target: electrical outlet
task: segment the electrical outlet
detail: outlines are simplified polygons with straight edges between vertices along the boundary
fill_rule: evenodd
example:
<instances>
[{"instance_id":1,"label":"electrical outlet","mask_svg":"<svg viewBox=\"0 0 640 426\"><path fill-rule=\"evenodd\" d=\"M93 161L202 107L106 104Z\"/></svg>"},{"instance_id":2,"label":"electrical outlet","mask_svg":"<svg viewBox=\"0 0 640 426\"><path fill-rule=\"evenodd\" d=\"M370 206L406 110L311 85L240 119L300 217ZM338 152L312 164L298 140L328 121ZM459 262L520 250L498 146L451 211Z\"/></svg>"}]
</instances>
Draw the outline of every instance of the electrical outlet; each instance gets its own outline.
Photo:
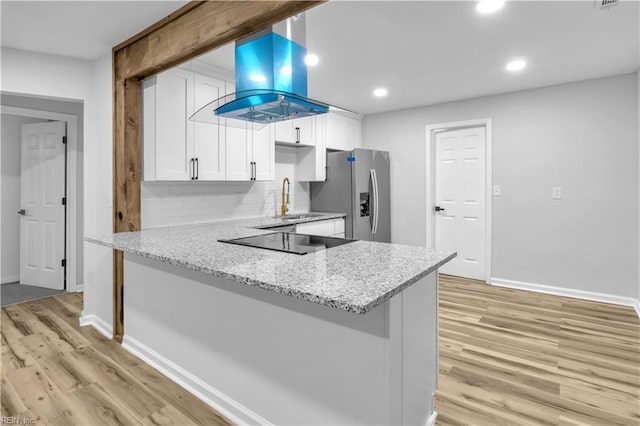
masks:
<instances>
[{"instance_id":1,"label":"electrical outlet","mask_svg":"<svg viewBox=\"0 0 640 426\"><path fill-rule=\"evenodd\" d=\"M245 194L241 193L236 193L236 204L238 205L242 204L243 200Z\"/></svg>"},{"instance_id":2,"label":"electrical outlet","mask_svg":"<svg viewBox=\"0 0 640 426\"><path fill-rule=\"evenodd\" d=\"M494 197L500 197L501 195L501 186L499 185L493 185L493 187L492 192Z\"/></svg>"},{"instance_id":3,"label":"electrical outlet","mask_svg":"<svg viewBox=\"0 0 640 426\"><path fill-rule=\"evenodd\" d=\"M560 187L553 187L552 190L552 199L562 199L562 188Z\"/></svg>"}]
</instances>

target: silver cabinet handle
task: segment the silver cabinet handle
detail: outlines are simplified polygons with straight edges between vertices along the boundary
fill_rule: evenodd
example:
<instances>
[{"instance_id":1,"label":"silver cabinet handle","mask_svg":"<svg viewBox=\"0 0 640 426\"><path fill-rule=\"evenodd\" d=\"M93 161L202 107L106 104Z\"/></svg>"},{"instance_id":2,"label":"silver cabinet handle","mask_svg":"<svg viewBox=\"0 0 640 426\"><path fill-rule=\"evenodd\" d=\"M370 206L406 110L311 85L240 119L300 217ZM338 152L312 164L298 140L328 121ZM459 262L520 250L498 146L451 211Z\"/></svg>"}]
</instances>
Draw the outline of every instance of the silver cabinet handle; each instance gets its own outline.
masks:
<instances>
[{"instance_id":1,"label":"silver cabinet handle","mask_svg":"<svg viewBox=\"0 0 640 426\"><path fill-rule=\"evenodd\" d=\"M22 210L17 211L17 214L25 216L23 215L26 215L26 210L24 209L20 209Z\"/></svg>"},{"instance_id":2,"label":"silver cabinet handle","mask_svg":"<svg viewBox=\"0 0 640 426\"><path fill-rule=\"evenodd\" d=\"M195 179L198 180L199 178L199 159L197 158L195 158L196 171L195 172Z\"/></svg>"},{"instance_id":3,"label":"silver cabinet handle","mask_svg":"<svg viewBox=\"0 0 640 426\"><path fill-rule=\"evenodd\" d=\"M195 179L194 172L194 158L191 158L190 161L190 179L193 180Z\"/></svg>"},{"instance_id":4,"label":"silver cabinet handle","mask_svg":"<svg viewBox=\"0 0 640 426\"><path fill-rule=\"evenodd\" d=\"M300 137L301 133L300 131L300 127L297 127L295 128L296 132L296 143L300 144Z\"/></svg>"}]
</instances>

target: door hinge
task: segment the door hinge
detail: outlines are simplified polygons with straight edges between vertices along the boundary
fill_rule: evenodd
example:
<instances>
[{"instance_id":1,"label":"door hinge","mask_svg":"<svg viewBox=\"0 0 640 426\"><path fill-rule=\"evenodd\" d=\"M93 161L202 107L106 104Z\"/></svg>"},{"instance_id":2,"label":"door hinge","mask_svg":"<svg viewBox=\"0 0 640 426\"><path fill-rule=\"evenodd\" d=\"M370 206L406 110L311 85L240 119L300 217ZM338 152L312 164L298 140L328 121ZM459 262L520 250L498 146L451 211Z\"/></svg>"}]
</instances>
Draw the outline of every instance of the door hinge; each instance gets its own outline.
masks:
<instances>
[{"instance_id":1,"label":"door hinge","mask_svg":"<svg viewBox=\"0 0 640 426\"><path fill-rule=\"evenodd\" d=\"M67 203L67 198L65 197L63 197L61 201L62 205L66 205Z\"/></svg>"},{"instance_id":2,"label":"door hinge","mask_svg":"<svg viewBox=\"0 0 640 426\"><path fill-rule=\"evenodd\" d=\"M62 138L62 142L63 144L67 144L67 136L63 136Z\"/></svg>"},{"instance_id":3,"label":"door hinge","mask_svg":"<svg viewBox=\"0 0 640 426\"><path fill-rule=\"evenodd\" d=\"M62 267L66 267L66 259L62 259L61 261L61 265Z\"/></svg>"}]
</instances>

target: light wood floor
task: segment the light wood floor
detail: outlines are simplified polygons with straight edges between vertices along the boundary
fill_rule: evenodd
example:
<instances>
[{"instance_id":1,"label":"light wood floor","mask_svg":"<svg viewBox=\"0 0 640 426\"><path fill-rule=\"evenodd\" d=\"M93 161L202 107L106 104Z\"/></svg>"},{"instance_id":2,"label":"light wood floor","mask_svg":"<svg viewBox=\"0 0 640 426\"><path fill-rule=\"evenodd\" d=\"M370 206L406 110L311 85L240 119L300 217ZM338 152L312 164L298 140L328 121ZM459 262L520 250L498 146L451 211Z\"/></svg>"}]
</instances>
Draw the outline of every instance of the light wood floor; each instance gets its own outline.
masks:
<instances>
[{"instance_id":1,"label":"light wood floor","mask_svg":"<svg viewBox=\"0 0 640 426\"><path fill-rule=\"evenodd\" d=\"M2 336L1 397L2 416L37 419L36 424L67 425L134 425L138 424L161 425L226 425L230 423L198 399L90 327L78 327L78 320L82 307L82 294L67 294L2 308L1 329Z\"/></svg>"},{"instance_id":2,"label":"light wood floor","mask_svg":"<svg viewBox=\"0 0 640 426\"><path fill-rule=\"evenodd\" d=\"M493 287L476 281L442 276L440 290L440 336L441 340L440 387L436 397L439 426L465 424L477 426L510 425L640 425L640 324L633 309ZM37 419L37 424L76 425L120 424L185 425L220 425L229 423L209 407L90 327L77 327L82 305L82 294L67 294L2 308L1 332L2 336L1 389L2 415Z\"/></svg>"},{"instance_id":3,"label":"light wood floor","mask_svg":"<svg viewBox=\"0 0 640 426\"><path fill-rule=\"evenodd\" d=\"M437 425L441 426L462 424L477 425L636 425L640 425L640 322L633 309L611 305L495 287L476 281L440 275L440 374L439 389L436 395Z\"/></svg>"}]
</instances>

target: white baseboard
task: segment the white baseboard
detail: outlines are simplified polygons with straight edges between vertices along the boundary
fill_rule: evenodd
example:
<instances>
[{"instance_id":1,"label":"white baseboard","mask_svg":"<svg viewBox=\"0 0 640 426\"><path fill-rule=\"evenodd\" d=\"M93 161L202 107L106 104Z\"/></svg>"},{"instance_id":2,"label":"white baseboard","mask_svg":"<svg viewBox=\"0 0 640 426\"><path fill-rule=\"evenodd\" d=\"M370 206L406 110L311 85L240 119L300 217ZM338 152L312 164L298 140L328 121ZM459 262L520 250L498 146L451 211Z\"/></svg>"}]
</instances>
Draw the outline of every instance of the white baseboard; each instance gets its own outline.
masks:
<instances>
[{"instance_id":1,"label":"white baseboard","mask_svg":"<svg viewBox=\"0 0 640 426\"><path fill-rule=\"evenodd\" d=\"M491 278L491 284L500 287L510 288L554 295L585 300L634 307L640 318L640 303L637 299L607 294L594 292L585 291L553 286L496 278Z\"/></svg>"},{"instance_id":2,"label":"white baseboard","mask_svg":"<svg viewBox=\"0 0 640 426\"><path fill-rule=\"evenodd\" d=\"M426 425L427 426L434 426L438 414L437 411L433 411L432 413L427 420Z\"/></svg>"},{"instance_id":3,"label":"white baseboard","mask_svg":"<svg viewBox=\"0 0 640 426\"><path fill-rule=\"evenodd\" d=\"M18 282L20 281L20 277L18 276L11 276L7 277L2 277L0 281L2 283L0 284L5 284Z\"/></svg>"},{"instance_id":4,"label":"white baseboard","mask_svg":"<svg viewBox=\"0 0 640 426\"><path fill-rule=\"evenodd\" d=\"M268 421L202 380L153 350L135 339L125 335L122 343L122 347L148 364L153 367L226 417L232 422L236 424L247 425L272 425Z\"/></svg>"},{"instance_id":5,"label":"white baseboard","mask_svg":"<svg viewBox=\"0 0 640 426\"><path fill-rule=\"evenodd\" d=\"M92 326L99 332L109 339L113 339L113 330L111 325L97 316L92 314L88 315L84 315L82 311L79 321L80 326Z\"/></svg>"},{"instance_id":6,"label":"white baseboard","mask_svg":"<svg viewBox=\"0 0 640 426\"><path fill-rule=\"evenodd\" d=\"M83 292L84 290L84 284L77 284L75 290L75 292Z\"/></svg>"}]
</instances>

